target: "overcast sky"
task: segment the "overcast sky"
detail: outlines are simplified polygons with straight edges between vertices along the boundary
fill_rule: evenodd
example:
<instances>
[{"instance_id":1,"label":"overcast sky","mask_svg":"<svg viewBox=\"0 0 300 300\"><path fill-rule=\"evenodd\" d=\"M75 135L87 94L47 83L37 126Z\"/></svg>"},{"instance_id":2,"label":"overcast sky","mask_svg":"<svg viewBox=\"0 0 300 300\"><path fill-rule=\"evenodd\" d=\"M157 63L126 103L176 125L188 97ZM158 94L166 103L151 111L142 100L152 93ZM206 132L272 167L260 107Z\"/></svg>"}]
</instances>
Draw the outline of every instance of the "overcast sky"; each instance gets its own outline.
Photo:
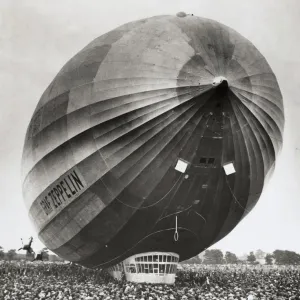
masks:
<instances>
[{"instance_id":1,"label":"overcast sky","mask_svg":"<svg viewBox=\"0 0 300 300\"><path fill-rule=\"evenodd\" d=\"M35 239L34 248L41 248L42 244L38 241L27 216L22 197L20 175L21 156L26 129L36 105L42 93L63 65L69 59L93 39L114 28L127 22L156 15L175 14L180 11L216 20L233 28L251 41L265 56L277 77L284 98L286 122L283 148L274 173L256 207L227 237L213 246L240 254L261 248L269 252L279 248L300 252L300 200L299 196L300 188L300 82L299 78L300 60L300 0L185 0L181 1L171 0L80 0L0 0L0 189L0 243L6 250L19 247L21 237L26 240L32 235Z\"/></svg>"}]
</instances>

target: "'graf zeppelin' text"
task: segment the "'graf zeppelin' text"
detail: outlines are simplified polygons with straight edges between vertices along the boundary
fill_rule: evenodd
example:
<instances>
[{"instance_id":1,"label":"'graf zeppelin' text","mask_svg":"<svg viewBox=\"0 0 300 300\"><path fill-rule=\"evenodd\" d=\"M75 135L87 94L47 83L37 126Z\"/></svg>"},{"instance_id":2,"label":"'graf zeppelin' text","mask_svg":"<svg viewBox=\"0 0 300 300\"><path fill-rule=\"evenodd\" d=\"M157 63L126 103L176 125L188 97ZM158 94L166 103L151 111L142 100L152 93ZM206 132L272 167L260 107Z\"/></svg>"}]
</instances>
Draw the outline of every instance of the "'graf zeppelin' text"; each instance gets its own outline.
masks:
<instances>
[{"instance_id":1,"label":"'graf zeppelin' text","mask_svg":"<svg viewBox=\"0 0 300 300\"><path fill-rule=\"evenodd\" d=\"M85 187L83 182L78 175L75 170L73 170L62 178L52 186L50 190L43 197L40 201L40 204L44 211L47 216L57 209L62 205L67 202L68 202L73 198Z\"/></svg>"}]
</instances>

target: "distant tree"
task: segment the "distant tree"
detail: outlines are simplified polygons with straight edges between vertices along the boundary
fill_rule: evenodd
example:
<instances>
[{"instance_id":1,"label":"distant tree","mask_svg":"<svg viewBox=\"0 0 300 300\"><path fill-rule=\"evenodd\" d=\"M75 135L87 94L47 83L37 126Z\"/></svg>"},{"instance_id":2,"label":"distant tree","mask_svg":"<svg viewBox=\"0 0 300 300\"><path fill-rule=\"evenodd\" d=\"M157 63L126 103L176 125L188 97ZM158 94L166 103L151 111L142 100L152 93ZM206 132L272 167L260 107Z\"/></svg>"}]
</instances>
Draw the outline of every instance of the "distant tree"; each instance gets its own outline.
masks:
<instances>
[{"instance_id":1,"label":"distant tree","mask_svg":"<svg viewBox=\"0 0 300 300\"><path fill-rule=\"evenodd\" d=\"M279 265L299 265L300 263L300 254L297 253L292 251L284 250L276 250L273 252L273 256L275 260L275 263Z\"/></svg>"},{"instance_id":2,"label":"distant tree","mask_svg":"<svg viewBox=\"0 0 300 300\"><path fill-rule=\"evenodd\" d=\"M273 255L271 254L266 254L265 259L266 264L268 265L272 265L273 263Z\"/></svg>"},{"instance_id":3,"label":"distant tree","mask_svg":"<svg viewBox=\"0 0 300 300\"><path fill-rule=\"evenodd\" d=\"M193 257L189 259L182 262L182 264L201 264L202 262L202 260L198 257L200 256L197 256Z\"/></svg>"},{"instance_id":4,"label":"distant tree","mask_svg":"<svg viewBox=\"0 0 300 300\"><path fill-rule=\"evenodd\" d=\"M222 251L218 249L210 249L212 250L207 250L205 251L203 264L222 264L224 263L224 259Z\"/></svg>"},{"instance_id":5,"label":"distant tree","mask_svg":"<svg viewBox=\"0 0 300 300\"><path fill-rule=\"evenodd\" d=\"M227 264L237 264L238 262L238 258L237 258L236 254L232 253L228 251L225 254L225 260Z\"/></svg>"},{"instance_id":6,"label":"distant tree","mask_svg":"<svg viewBox=\"0 0 300 300\"><path fill-rule=\"evenodd\" d=\"M8 260L12 260L15 259L15 258L17 254L15 249L12 249L7 252L7 256Z\"/></svg>"},{"instance_id":7,"label":"distant tree","mask_svg":"<svg viewBox=\"0 0 300 300\"><path fill-rule=\"evenodd\" d=\"M35 255L34 254L34 253L27 252L26 255L26 260L31 260L29 261L33 260Z\"/></svg>"},{"instance_id":8,"label":"distant tree","mask_svg":"<svg viewBox=\"0 0 300 300\"><path fill-rule=\"evenodd\" d=\"M273 252L273 256L275 260L275 263L279 265L286 263L285 262L285 254L283 250L276 250Z\"/></svg>"},{"instance_id":9,"label":"distant tree","mask_svg":"<svg viewBox=\"0 0 300 300\"><path fill-rule=\"evenodd\" d=\"M49 253L47 252L48 250L46 247L42 249L43 256L43 260L48 261L49 261Z\"/></svg>"},{"instance_id":10,"label":"distant tree","mask_svg":"<svg viewBox=\"0 0 300 300\"><path fill-rule=\"evenodd\" d=\"M0 260L3 260L5 256L4 250L2 246L0 246Z\"/></svg>"},{"instance_id":11,"label":"distant tree","mask_svg":"<svg viewBox=\"0 0 300 300\"><path fill-rule=\"evenodd\" d=\"M250 252L250 253L247 258L247 261L252 264L254 264L256 262L256 258L253 252Z\"/></svg>"},{"instance_id":12,"label":"distant tree","mask_svg":"<svg viewBox=\"0 0 300 300\"><path fill-rule=\"evenodd\" d=\"M261 249L258 249L255 253L256 260L257 259L264 259L266 254L265 255L265 251L264 253Z\"/></svg>"},{"instance_id":13,"label":"distant tree","mask_svg":"<svg viewBox=\"0 0 300 300\"><path fill-rule=\"evenodd\" d=\"M238 257L238 259L243 261L247 261L248 254L246 253L242 254L242 255Z\"/></svg>"},{"instance_id":14,"label":"distant tree","mask_svg":"<svg viewBox=\"0 0 300 300\"><path fill-rule=\"evenodd\" d=\"M49 261L56 262L63 262L64 260L58 256L53 254L50 254L49 257Z\"/></svg>"}]
</instances>

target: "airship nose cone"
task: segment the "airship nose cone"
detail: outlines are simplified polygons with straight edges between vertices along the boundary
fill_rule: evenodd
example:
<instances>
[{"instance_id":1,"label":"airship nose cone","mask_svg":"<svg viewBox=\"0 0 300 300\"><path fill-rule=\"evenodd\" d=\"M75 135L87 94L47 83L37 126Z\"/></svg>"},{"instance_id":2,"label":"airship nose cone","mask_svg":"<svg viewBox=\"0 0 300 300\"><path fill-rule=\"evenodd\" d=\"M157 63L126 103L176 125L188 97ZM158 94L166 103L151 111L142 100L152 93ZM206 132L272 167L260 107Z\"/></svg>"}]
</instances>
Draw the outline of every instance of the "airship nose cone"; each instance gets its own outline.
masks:
<instances>
[{"instance_id":1,"label":"airship nose cone","mask_svg":"<svg viewBox=\"0 0 300 300\"><path fill-rule=\"evenodd\" d=\"M212 85L216 87L221 85L228 86L228 83L226 78L222 76L217 76L219 77L215 77L212 83Z\"/></svg>"}]
</instances>

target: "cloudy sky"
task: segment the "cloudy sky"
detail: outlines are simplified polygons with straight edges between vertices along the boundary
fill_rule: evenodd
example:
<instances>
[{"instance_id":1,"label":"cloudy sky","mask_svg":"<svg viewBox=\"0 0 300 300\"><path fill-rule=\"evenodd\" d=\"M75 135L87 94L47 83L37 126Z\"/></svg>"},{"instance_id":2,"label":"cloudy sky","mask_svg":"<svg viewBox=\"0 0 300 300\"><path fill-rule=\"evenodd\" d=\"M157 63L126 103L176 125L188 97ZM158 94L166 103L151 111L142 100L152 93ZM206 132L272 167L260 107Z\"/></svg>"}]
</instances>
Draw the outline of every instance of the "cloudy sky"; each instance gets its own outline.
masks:
<instances>
[{"instance_id":1,"label":"cloudy sky","mask_svg":"<svg viewBox=\"0 0 300 300\"><path fill-rule=\"evenodd\" d=\"M227 237L214 246L224 250L229 250L240 254L260 248L269 252L279 248L300 252L299 232L300 228L300 117L300 82L299 78L300 58L300 0L181 0L108 0L0 0L0 180L0 243L6 250L19 247L21 236L25 239L32 235L36 239L35 248L41 248L42 244L37 239L26 213L22 198L20 174L21 155L26 129L35 107L41 95L63 64L94 38L124 23L143 18L163 14L175 14L180 11L216 20L235 29L251 41L267 59L277 77L284 98L286 119L284 146L274 174L256 207Z\"/></svg>"}]
</instances>

